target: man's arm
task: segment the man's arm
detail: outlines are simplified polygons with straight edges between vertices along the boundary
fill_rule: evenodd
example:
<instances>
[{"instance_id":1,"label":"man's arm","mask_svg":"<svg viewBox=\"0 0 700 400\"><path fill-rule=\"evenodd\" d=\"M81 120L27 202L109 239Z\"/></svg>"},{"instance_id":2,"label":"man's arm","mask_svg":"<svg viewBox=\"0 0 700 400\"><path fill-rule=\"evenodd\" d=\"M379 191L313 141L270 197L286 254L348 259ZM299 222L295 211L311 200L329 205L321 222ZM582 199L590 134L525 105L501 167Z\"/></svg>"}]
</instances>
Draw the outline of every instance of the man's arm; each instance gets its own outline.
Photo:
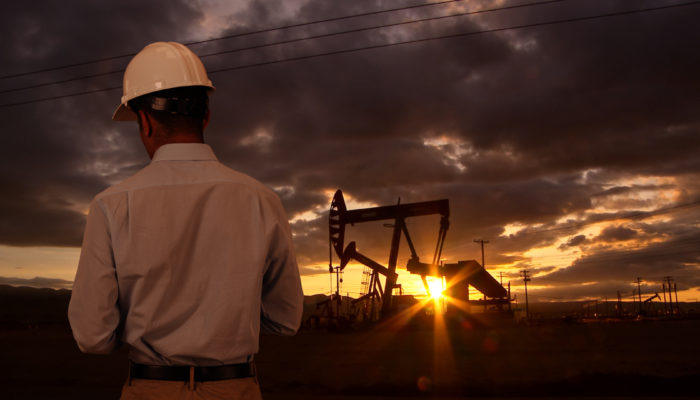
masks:
<instances>
[{"instance_id":1,"label":"man's arm","mask_svg":"<svg viewBox=\"0 0 700 400\"><path fill-rule=\"evenodd\" d=\"M300 326L303 309L303 295L300 277L292 242L291 231L281 204L278 204L278 221L271 230L270 236L266 270L263 279L261 315L261 332L282 335L294 335Z\"/></svg>"},{"instance_id":2,"label":"man's arm","mask_svg":"<svg viewBox=\"0 0 700 400\"><path fill-rule=\"evenodd\" d=\"M108 222L104 212L97 200L93 200L88 214L79 263L72 291L68 312L68 316L74 337L80 350L87 353L105 354L110 352L116 347L119 339L116 332L120 321L120 316L118 306L118 288Z\"/></svg>"}]
</instances>

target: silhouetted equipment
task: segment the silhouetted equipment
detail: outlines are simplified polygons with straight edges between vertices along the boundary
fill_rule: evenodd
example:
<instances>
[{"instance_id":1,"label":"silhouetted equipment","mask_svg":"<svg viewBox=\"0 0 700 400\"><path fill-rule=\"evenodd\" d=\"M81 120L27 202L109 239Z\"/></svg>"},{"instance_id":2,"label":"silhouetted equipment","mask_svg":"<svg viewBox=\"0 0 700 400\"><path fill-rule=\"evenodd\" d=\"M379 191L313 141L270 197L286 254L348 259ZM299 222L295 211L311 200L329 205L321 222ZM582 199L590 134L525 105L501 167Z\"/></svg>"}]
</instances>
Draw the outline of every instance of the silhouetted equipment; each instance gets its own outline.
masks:
<instances>
[{"instance_id":1,"label":"silhouetted equipment","mask_svg":"<svg viewBox=\"0 0 700 400\"><path fill-rule=\"evenodd\" d=\"M446 278L448 283L447 295L463 302L482 305L497 305L501 310L503 305L510 305L509 292L501 285L477 262L473 260L459 262L451 264L439 264L442 250L449 224L449 203L447 199L405 204L348 210L341 190L337 190L332 200L329 215L329 244L340 259L339 271L343 270L352 259L370 268L372 272L368 282L366 274L363 278L363 290L367 290L360 299L380 299L382 318L397 310L397 304L393 304L394 289L400 287L397 283L398 275L396 271L400 240L403 235L408 245L411 255L406 268L411 273L420 275L429 294L426 276ZM348 224L362 223L382 220L393 220L393 224L387 226L393 228L388 264L384 266L359 251L354 241L345 246L345 229ZM440 214L440 226L436 245L431 264L421 262L406 225L405 218ZM485 300L475 301L468 301L468 285L472 285L486 296ZM380 279L380 274L386 278L383 288ZM332 253L330 267L332 269Z\"/></svg>"},{"instance_id":2,"label":"silhouetted equipment","mask_svg":"<svg viewBox=\"0 0 700 400\"><path fill-rule=\"evenodd\" d=\"M662 277L661 294L656 291L653 295L642 300L641 282L646 280L640 276L635 279L638 288L632 291L633 312L638 316L652 317L656 317L660 315L675 316L682 314L678 304L677 291L677 287L671 276ZM625 313L621 312L622 308L621 296L618 290L618 317L626 316ZM654 299L660 303L661 308L660 312L654 304ZM675 305L673 298L675 289Z\"/></svg>"},{"instance_id":3,"label":"silhouetted equipment","mask_svg":"<svg viewBox=\"0 0 700 400\"><path fill-rule=\"evenodd\" d=\"M640 306L642 316L643 315L649 316L656 313L653 307L653 300L657 299L661 302L661 298L658 293L655 293L655 294L645 299Z\"/></svg>"},{"instance_id":4,"label":"silhouetted equipment","mask_svg":"<svg viewBox=\"0 0 700 400\"><path fill-rule=\"evenodd\" d=\"M660 299L660 298L658 294L659 293L655 293L654 295L644 300L643 303L646 304L654 300L655 299Z\"/></svg>"},{"instance_id":5,"label":"silhouetted equipment","mask_svg":"<svg viewBox=\"0 0 700 400\"><path fill-rule=\"evenodd\" d=\"M409 272L423 276L427 276L440 277L444 276L451 285L447 290L450 297L461 299L467 297L461 294L463 284L468 284L474 287L487 297L494 298L506 298L508 294L507 290L475 260L460 261L456 263L436 266L419 262L417 258L412 258L408 260L407 269ZM499 302L492 302L492 304L499 304ZM477 301L482 304L484 301Z\"/></svg>"}]
</instances>

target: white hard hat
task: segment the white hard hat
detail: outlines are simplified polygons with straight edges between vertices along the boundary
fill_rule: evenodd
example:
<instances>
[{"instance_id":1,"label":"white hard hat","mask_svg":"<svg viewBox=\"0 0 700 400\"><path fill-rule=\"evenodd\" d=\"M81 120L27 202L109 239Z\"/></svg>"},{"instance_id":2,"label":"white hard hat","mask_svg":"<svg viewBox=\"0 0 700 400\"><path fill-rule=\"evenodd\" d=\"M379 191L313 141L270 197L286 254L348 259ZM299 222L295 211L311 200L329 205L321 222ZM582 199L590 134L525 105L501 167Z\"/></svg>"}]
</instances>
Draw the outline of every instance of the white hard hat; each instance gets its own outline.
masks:
<instances>
[{"instance_id":1,"label":"white hard hat","mask_svg":"<svg viewBox=\"0 0 700 400\"><path fill-rule=\"evenodd\" d=\"M114 113L112 119L118 121L131 121L136 120L136 115L127 105L128 101L140 96L158 91L180 87L195 86L207 87L211 90L215 89L208 77L205 69L201 61L192 51L182 44L174 42L155 42L143 48L129 63L125 71L123 81L123 95L121 99L121 103Z\"/></svg>"}]
</instances>

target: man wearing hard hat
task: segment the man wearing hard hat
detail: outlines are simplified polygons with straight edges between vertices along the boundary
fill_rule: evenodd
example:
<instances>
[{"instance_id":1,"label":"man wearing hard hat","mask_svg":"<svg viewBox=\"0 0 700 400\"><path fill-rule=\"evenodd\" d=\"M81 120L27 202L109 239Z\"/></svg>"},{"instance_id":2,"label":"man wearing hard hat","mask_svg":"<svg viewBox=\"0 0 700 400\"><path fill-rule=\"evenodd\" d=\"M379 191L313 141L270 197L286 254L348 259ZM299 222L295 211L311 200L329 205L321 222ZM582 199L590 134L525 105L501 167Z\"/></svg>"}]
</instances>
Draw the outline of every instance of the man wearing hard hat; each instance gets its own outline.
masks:
<instances>
[{"instance_id":1,"label":"man wearing hard hat","mask_svg":"<svg viewBox=\"0 0 700 400\"><path fill-rule=\"evenodd\" d=\"M203 132L209 120L208 96L214 89L199 58L186 47L174 42L158 42L147 46L132 59L124 73L123 98L112 119L122 121L137 121L140 137L152 162L135 175L97 195L91 202L68 314L75 339L82 352L107 354L122 343L129 345L130 371L121 399L257 399L261 398L253 364L260 331L286 335L294 334L300 325L303 297L286 214L277 195L259 182L222 165L208 145L203 143Z\"/></svg>"}]
</instances>

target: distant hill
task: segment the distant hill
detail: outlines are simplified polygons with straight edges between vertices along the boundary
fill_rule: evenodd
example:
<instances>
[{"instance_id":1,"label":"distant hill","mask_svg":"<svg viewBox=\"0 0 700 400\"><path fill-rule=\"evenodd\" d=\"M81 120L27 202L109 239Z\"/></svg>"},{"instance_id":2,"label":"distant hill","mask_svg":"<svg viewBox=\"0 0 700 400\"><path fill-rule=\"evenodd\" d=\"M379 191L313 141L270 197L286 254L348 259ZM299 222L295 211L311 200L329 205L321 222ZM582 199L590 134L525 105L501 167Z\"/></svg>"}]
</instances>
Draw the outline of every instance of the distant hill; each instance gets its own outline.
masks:
<instances>
[{"instance_id":1,"label":"distant hill","mask_svg":"<svg viewBox=\"0 0 700 400\"><path fill-rule=\"evenodd\" d=\"M70 296L71 291L67 289L40 288L25 286L16 286L0 284L0 297L7 296L22 298L47 297L64 296Z\"/></svg>"},{"instance_id":2,"label":"distant hill","mask_svg":"<svg viewBox=\"0 0 700 400\"><path fill-rule=\"evenodd\" d=\"M66 289L56 289L6 285L0 284L0 328L24 328L32 326L51 324L68 324L67 311L71 291ZM316 310L316 304L328 299L326 295L319 294L304 297L304 319Z\"/></svg>"},{"instance_id":3,"label":"distant hill","mask_svg":"<svg viewBox=\"0 0 700 400\"><path fill-rule=\"evenodd\" d=\"M25 287L18 287L7 285L0 285L0 328L25 328L39 325L54 324L68 324L66 315L71 292L66 289L54 290L56 289Z\"/></svg>"},{"instance_id":4,"label":"distant hill","mask_svg":"<svg viewBox=\"0 0 700 400\"><path fill-rule=\"evenodd\" d=\"M39 288L66 289L71 289L73 285L73 281L58 278L36 277L30 279L24 278L0 276L0 285L6 285Z\"/></svg>"}]
</instances>

